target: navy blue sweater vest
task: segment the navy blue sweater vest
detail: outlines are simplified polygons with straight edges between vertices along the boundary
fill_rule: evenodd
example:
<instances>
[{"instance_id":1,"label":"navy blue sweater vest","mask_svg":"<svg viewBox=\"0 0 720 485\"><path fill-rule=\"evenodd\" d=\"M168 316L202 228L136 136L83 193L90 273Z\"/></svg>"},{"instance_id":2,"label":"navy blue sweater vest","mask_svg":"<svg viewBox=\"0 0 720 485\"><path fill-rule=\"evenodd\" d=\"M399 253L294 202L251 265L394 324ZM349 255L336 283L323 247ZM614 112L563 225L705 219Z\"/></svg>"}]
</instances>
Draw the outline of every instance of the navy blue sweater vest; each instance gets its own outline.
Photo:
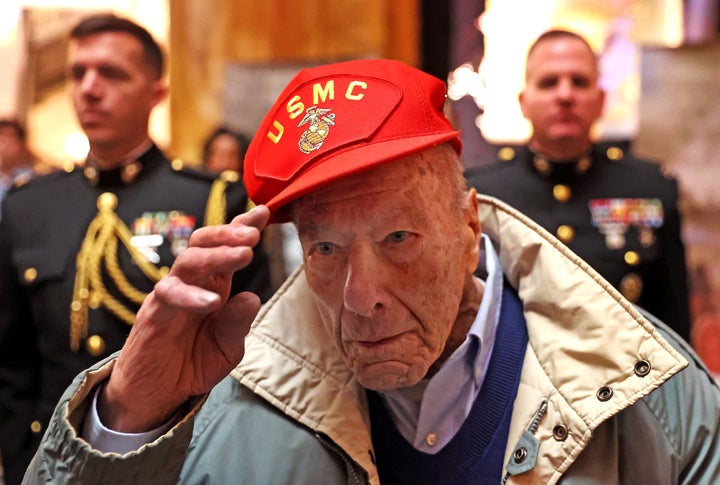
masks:
<instances>
[{"instance_id":1,"label":"navy blue sweater vest","mask_svg":"<svg viewBox=\"0 0 720 485\"><path fill-rule=\"evenodd\" d=\"M396 429L382 399L374 392L368 391L373 440L380 480L383 485L407 484L420 485L499 484L503 476L504 456L512 413L528 339L522 304L514 290L506 284L504 288L495 345L485 380L469 414L459 431L441 451L434 455L427 454L414 449Z\"/></svg>"}]
</instances>

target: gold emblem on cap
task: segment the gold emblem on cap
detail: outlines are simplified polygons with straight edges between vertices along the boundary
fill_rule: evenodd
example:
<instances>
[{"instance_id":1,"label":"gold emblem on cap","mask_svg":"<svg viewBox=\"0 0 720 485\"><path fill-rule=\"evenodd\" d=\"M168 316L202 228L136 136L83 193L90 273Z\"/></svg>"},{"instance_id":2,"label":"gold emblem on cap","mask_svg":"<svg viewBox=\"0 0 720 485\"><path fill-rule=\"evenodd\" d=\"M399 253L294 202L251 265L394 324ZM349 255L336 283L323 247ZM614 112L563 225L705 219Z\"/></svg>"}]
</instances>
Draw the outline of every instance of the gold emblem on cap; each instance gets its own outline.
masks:
<instances>
[{"instance_id":1,"label":"gold emblem on cap","mask_svg":"<svg viewBox=\"0 0 720 485\"><path fill-rule=\"evenodd\" d=\"M575 232L574 228L568 225L562 225L557 228L556 233L557 236L562 242L567 243L571 242L574 238Z\"/></svg>"},{"instance_id":2,"label":"gold emblem on cap","mask_svg":"<svg viewBox=\"0 0 720 485\"><path fill-rule=\"evenodd\" d=\"M509 161L513 159L515 155L515 150L511 147L502 147L498 152L498 158L503 161Z\"/></svg>"},{"instance_id":3,"label":"gold emblem on cap","mask_svg":"<svg viewBox=\"0 0 720 485\"><path fill-rule=\"evenodd\" d=\"M610 147L606 150L606 154L609 159L615 161L619 160L623 158L624 154L623 150L619 147L613 146L614 147Z\"/></svg>"},{"instance_id":4,"label":"gold emblem on cap","mask_svg":"<svg viewBox=\"0 0 720 485\"><path fill-rule=\"evenodd\" d=\"M624 255L624 260L627 264L631 266L635 266L639 264L641 259L639 254L637 252L633 251L627 251Z\"/></svg>"},{"instance_id":5,"label":"gold emblem on cap","mask_svg":"<svg viewBox=\"0 0 720 485\"><path fill-rule=\"evenodd\" d=\"M24 271L23 275L24 279L27 283L30 283L34 281L37 277L37 270L33 267L29 267Z\"/></svg>"},{"instance_id":6,"label":"gold emblem on cap","mask_svg":"<svg viewBox=\"0 0 720 485\"><path fill-rule=\"evenodd\" d=\"M310 123L309 127L302 133L298 142L298 147L302 153L308 154L320 148L329 134L330 126L335 125L335 113L330 113L331 109L326 109L312 106L307 109L304 117L298 125L298 127L305 125L306 123Z\"/></svg>"},{"instance_id":7,"label":"gold emblem on cap","mask_svg":"<svg viewBox=\"0 0 720 485\"><path fill-rule=\"evenodd\" d=\"M100 356L105 350L106 344L103 338L98 335L91 335L86 341L86 350L91 356L96 357Z\"/></svg>"},{"instance_id":8,"label":"gold emblem on cap","mask_svg":"<svg viewBox=\"0 0 720 485\"><path fill-rule=\"evenodd\" d=\"M630 273L622 278L619 289L622 295L631 302L636 303L639 299L642 293L643 287L643 283L641 277L636 273Z\"/></svg>"},{"instance_id":9,"label":"gold emblem on cap","mask_svg":"<svg viewBox=\"0 0 720 485\"><path fill-rule=\"evenodd\" d=\"M97 200L97 206L100 211L110 211L114 210L117 206L117 197L114 193L106 192L100 195Z\"/></svg>"},{"instance_id":10,"label":"gold emblem on cap","mask_svg":"<svg viewBox=\"0 0 720 485\"><path fill-rule=\"evenodd\" d=\"M553 187L553 195L556 200L562 203L566 202L571 198L572 192L569 186L564 184L558 184Z\"/></svg>"}]
</instances>

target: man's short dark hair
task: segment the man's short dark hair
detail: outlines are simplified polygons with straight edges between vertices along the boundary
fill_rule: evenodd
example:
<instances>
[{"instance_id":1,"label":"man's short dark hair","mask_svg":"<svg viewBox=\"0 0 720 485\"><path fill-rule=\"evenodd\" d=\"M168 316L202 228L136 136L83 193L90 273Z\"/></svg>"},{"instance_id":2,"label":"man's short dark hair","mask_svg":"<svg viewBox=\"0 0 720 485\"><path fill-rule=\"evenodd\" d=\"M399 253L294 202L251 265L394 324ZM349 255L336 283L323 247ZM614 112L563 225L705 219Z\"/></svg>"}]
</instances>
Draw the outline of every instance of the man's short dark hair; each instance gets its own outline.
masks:
<instances>
[{"instance_id":1,"label":"man's short dark hair","mask_svg":"<svg viewBox=\"0 0 720 485\"><path fill-rule=\"evenodd\" d=\"M0 121L0 128L10 128L14 130L18 139L24 142L26 138L26 131L24 127L21 122L16 119L12 118L2 118Z\"/></svg>"},{"instance_id":2,"label":"man's short dark hair","mask_svg":"<svg viewBox=\"0 0 720 485\"><path fill-rule=\"evenodd\" d=\"M164 68L164 57L161 49L159 45L153 37L146 29L130 20L111 14L98 14L87 17L79 22L70 33L70 39L80 39L91 35L109 32L125 32L136 38L140 43L143 49L143 56L148 65L155 71L157 80L162 76Z\"/></svg>"}]
</instances>

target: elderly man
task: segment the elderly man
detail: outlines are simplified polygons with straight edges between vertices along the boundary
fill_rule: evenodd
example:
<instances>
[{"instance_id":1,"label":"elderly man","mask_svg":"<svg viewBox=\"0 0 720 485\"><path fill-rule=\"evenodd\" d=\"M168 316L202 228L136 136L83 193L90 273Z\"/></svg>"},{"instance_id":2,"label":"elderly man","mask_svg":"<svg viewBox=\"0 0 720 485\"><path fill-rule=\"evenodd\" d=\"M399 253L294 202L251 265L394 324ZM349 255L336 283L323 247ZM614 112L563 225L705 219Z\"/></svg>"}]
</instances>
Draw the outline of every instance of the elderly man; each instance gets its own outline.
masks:
<instances>
[{"instance_id":1,"label":"elderly man","mask_svg":"<svg viewBox=\"0 0 720 485\"><path fill-rule=\"evenodd\" d=\"M592 128L603 112L605 94L599 83L598 58L584 38L570 31L551 30L538 37L529 49L526 63L525 86L519 96L521 111L533 128L528 144L504 159L472 169L466 174L469 185L481 193L498 197L530 217L556 236L595 269L627 298L665 321L684 339L690 340L690 317L685 256L681 235L681 217L678 208L678 190L676 181L663 175L659 164L636 158L617 147L593 143Z\"/></svg>"},{"instance_id":2,"label":"elderly man","mask_svg":"<svg viewBox=\"0 0 720 485\"><path fill-rule=\"evenodd\" d=\"M82 374L61 400L25 482L140 483L385 484L404 483L709 483L720 471L717 431L720 414L720 393L690 349L653 318L640 313L579 258L532 221L502 203L466 189L459 162L460 138L442 113L445 91L443 82L394 60L361 60L302 70L288 85L262 123L246 157L245 180L258 207L225 225L196 230L187 249L144 303L121 354ZM228 299L231 273L248 264L267 220L294 222L303 248L304 264L259 313L259 299L247 292Z\"/></svg>"}]
</instances>

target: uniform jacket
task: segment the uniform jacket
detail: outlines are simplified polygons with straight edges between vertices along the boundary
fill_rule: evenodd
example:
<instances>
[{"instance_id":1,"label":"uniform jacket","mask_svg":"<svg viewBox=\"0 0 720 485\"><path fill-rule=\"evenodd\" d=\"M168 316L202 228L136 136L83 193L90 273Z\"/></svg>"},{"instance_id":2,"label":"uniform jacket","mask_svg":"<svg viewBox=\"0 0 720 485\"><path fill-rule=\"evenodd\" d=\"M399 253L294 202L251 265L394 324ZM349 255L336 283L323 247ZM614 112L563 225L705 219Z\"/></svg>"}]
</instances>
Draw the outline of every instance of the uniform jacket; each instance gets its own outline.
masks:
<instances>
[{"instance_id":1,"label":"uniform jacket","mask_svg":"<svg viewBox=\"0 0 720 485\"><path fill-rule=\"evenodd\" d=\"M502 152L506 159L472 169L467 172L468 184L482 193L500 198L533 219L564 242L632 302L637 304L667 323L687 341L690 337L690 318L685 257L681 236L681 218L677 207L678 191L676 182L662 174L658 164L634 158L613 145L594 145L588 157L579 159L576 163L559 164L535 157L527 147Z\"/></svg>"},{"instance_id":2,"label":"uniform jacket","mask_svg":"<svg viewBox=\"0 0 720 485\"><path fill-rule=\"evenodd\" d=\"M36 178L11 192L3 202L3 216L0 225L0 442L8 485L18 484L41 438L56 402L78 372L121 348L130 329L130 325L103 306L88 311L87 338L81 340L77 352L70 349L70 311L76 277L77 256L92 220L97 215L100 194L111 193L117 197L116 212L133 235L155 238L155 243L133 242L133 246L148 253L158 268L169 267L188 239L191 230L203 225L211 187L217 176L172 165L155 146L138 159L140 170L129 178L118 169L97 173L78 167L69 173L59 172ZM254 266L236 275L236 286L268 297L271 290L266 256L262 252ZM151 291L154 282L147 277L122 243L118 241L117 257L120 270L131 286L144 293ZM248 197L242 183L228 183L225 193L225 212L229 218L244 211ZM108 277L110 269L102 267L102 282L112 296L134 314L139 306L121 294L116 283ZM163 243L156 247L158 236Z\"/></svg>"},{"instance_id":3,"label":"uniform jacket","mask_svg":"<svg viewBox=\"0 0 720 485\"><path fill-rule=\"evenodd\" d=\"M659 331L591 268L536 224L495 199L481 198L480 214L483 227L497 248L507 281L516 288L523 303L529 338L509 433L506 460L513 458L508 484L712 484L720 477L720 443L718 439L720 392L691 351L658 321ZM123 455L96 453L76 433L96 384L110 374L114 361L110 360L78 378L59 403L40 450L26 476L26 483L148 483L379 484L370 436L366 394L328 340L311 299L303 273L299 269L260 312L246 340L246 354L241 364L180 422L164 436L134 452Z\"/></svg>"}]
</instances>

